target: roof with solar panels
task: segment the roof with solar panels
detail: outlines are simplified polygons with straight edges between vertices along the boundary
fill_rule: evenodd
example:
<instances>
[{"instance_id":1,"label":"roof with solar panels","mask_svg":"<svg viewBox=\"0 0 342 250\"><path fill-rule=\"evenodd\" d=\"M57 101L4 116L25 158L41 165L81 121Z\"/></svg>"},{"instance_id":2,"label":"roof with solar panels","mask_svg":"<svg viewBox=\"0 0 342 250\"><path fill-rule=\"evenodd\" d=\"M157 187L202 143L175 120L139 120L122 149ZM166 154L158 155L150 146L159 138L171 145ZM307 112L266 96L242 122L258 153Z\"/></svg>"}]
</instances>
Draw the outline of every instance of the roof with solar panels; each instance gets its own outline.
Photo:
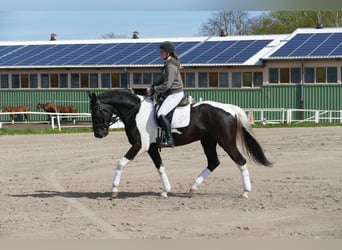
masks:
<instances>
[{"instance_id":1,"label":"roof with solar panels","mask_svg":"<svg viewBox=\"0 0 342 250\"><path fill-rule=\"evenodd\" d=\"M159 44L167 40L172 41L184 67L239 66L255 66L262 65L262 60L288 60L302 58L342 58L342 28L326 28L324 29L298 29L291 34L279 35L273 35L210 37L172 38L144 39L119 39L95 40L49 41L9 42L0 42L0 68L61 68L68 67L72 68L137 67L159 67L163 64L159 54Z\"/></svg>"}]
</instances>

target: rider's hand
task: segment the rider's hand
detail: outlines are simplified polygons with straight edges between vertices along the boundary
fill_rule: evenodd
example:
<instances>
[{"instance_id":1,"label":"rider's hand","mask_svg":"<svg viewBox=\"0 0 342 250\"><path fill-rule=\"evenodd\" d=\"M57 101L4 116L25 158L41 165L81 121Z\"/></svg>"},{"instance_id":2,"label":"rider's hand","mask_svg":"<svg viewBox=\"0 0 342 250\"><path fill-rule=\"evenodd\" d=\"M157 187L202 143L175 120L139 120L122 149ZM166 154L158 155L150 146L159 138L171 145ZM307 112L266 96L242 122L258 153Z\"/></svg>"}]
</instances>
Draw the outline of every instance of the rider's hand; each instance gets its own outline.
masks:
<instances>
[{"instance_id":1,"label":"rider's hand","mask_svg":"<svg viewBox=\"0 0 342 250\"><path fill-rule=\"evenodd\" d=\"M153 88L150 87L146 89L146 94L147 96L151 96L153 93Z\"/></svg>"}]
</instances>

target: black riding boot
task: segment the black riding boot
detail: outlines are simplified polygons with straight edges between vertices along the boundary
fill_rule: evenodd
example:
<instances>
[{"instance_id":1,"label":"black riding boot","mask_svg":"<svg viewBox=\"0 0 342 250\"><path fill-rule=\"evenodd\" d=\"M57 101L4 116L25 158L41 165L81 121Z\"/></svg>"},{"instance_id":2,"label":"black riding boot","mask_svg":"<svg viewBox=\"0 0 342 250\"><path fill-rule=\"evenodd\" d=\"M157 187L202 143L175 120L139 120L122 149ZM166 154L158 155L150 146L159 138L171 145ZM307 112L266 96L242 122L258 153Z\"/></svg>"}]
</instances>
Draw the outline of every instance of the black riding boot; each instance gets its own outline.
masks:
<instances>
[{"instance_id":1,"label":"black riding boot","mask_svg":"<svg viewBox=\"0 0 342 250\"><path fill-rule=\"evenodd\" d=\"M159 123L163 130L164 130L166 139L166 144L165 142L161 142L160 146L163 147L173 147L175 146L173 136L172 138L171 127L169 120L164 115L160 115L158 119Z\"/></svg>"}]
</instances>

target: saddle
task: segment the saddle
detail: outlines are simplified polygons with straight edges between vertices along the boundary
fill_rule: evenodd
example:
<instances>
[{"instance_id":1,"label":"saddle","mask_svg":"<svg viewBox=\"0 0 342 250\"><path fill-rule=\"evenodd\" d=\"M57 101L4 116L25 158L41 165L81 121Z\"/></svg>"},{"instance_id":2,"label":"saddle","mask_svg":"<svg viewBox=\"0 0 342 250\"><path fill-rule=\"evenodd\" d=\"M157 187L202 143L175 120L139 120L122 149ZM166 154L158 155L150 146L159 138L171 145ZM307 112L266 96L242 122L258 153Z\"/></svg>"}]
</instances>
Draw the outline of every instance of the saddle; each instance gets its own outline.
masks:
<instances>
[{"instance_id":1,"label":"saddle","mask_svg":"<svg viewBox=\"0 0 342 250\"><path fill-rule=\"evenodd\" d=\"M171 111L169 113L166 117L170 122L172 130L173 129L185 127L189 125L190 121L190 108L191 106L189 100L186 96L184 96L175 108ZM157 114L159 109L165 98L163 95L161 95L157 97L157 98L154 110L155 110L155 119L157 123L157 124L160 128L160 124L158 124Z\"/></svg>"},{"instance_id":2,"label":"saddle","mask_svg":"<svg viewBox=\"0 0 342 250\"><path fill-rule=\"evenodd\" d=\"M179 103L166 117L170 122L171 126L171 130L188 126L190 122L190 110L191 106L189 101L187 97L183 97L181 101ZM160 146L162 142L166 141L165 133L158 122L157 115L158 110L165 99L165 97L158 97L155 106L154 111L155 109L155 120L158 126L158 129L156 141Z\"/></svg>"}]
</instances>

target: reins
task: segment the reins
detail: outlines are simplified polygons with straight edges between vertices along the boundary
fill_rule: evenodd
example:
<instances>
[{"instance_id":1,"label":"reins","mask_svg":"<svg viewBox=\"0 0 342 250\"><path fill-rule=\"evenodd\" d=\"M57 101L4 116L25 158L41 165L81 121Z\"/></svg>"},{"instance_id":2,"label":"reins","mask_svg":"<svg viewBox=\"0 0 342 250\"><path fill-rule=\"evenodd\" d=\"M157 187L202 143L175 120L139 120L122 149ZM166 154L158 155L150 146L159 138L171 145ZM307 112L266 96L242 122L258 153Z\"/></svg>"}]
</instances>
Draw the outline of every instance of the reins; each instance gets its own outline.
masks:
<instances>
[{"instance_id":1,"label":"reins","mask_svg":"<svg viewBox=\"0 0 342 250\"><path fill-rule=\"evenodd\" d=\"M139 107L139 105L134 106L134 107L125 114L121 113L112 106L111 105L102 103L98 100L97 101L97 105L94 107L92 108L97 108L100 112L103 118L103 112L105 112L113 115L110 121L105 121L103 124L93 125L93 128L100 128L105 127L103 128L108 129L111 125L115 124L118 120L128 121L131 117L136 111ZM105 108L108 107L109 107L109 109Z\"/></svg>"}]
</instances>

